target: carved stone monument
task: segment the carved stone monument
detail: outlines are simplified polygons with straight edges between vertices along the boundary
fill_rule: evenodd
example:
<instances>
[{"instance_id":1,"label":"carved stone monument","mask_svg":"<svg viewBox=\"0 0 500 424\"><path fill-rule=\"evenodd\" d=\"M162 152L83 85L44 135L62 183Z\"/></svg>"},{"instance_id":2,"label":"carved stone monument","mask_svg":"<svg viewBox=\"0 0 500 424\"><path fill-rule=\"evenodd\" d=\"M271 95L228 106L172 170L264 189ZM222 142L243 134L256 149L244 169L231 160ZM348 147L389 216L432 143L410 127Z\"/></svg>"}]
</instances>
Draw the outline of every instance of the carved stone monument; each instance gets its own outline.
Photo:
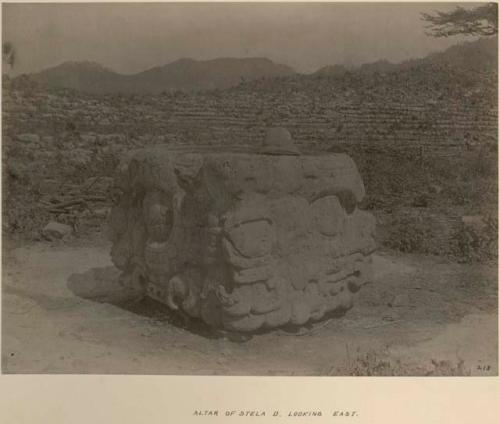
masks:
<instances>
[{"instance_id":1,"label":"carved stone monument","mask_svg":"<svg viewBox=\"0 0 500 424\"><path fill-rule=\"evenodd\" d=\"M211 326L242 332L321 320L330 313L350 309L356 292L371 278L371 254L375 249L373 216L357 207L364 195L364 187L353 160L344 154L301 155L286 129L277 128L269 131L258 151L231 150L218 151L189 148L152 147L132 152L120 165L115 182L119 192L110 219L113 263L122 271L122 283L164 303L171 310L181 310L190 316L199 318Z\"/></svg>"}]
</instances>

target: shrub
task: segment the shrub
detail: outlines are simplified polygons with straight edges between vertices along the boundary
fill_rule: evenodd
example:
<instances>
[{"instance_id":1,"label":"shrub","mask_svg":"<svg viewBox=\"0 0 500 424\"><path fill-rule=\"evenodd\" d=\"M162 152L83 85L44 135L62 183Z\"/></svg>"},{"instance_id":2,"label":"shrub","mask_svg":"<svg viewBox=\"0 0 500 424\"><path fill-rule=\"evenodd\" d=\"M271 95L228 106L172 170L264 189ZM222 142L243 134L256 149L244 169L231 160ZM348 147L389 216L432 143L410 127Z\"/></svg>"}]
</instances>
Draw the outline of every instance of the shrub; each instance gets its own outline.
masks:
<instances>
[{"instance_id":1,"label":"shrub","mask_svg":"<svg viewBox=\"0 0 500 424\"><path fill-rule=\"evenodd\" d=\"M400 212L396 212L393 216L388 228L387 235L382 242L387 247L407 253L426 253L426 242L433 236L428 226L423 220L421 216L417 216Z\"/></svg>"},{"instance_id":2,"label":"shrub","mask_svg":"<svg viewBox=\"0 0 500 424\"><path fill-rule=\"evenodd\" d=\"M487 214L484 219L484 226L480 228L472 226L463 225L455 236L457 249L456 255L460 261L465 263L474 262L485 262L498 260L498 219L492 214Z\"/></svg>"}]
</instances>

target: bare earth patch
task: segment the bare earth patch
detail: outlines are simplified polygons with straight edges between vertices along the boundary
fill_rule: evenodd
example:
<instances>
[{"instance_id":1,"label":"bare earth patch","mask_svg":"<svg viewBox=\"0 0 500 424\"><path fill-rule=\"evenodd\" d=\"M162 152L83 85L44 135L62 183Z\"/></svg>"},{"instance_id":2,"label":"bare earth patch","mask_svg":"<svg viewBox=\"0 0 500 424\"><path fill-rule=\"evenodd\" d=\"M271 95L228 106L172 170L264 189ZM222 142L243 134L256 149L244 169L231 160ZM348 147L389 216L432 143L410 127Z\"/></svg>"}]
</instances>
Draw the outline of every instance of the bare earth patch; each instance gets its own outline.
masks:
<instances>
[{"instance_id":1,"label":"bare earth patch","mask_svg":"<svg viewBox=\"0 0 500 424\"><path fill-rule=\"evenodd\" d=\"M353 308L344 315L294 333L286 329L260 334L247 338L211 330L197 323L171 314L161 305L151 300L140 300L117 284L118 271L110 264L108 244L98 240L73 246L34 244L4 250L2 307L2 369L4 373L182 374L265 375L497 375L497 278L495 265L464 265L446 261L438 257L380 253L375 258L376 282L363 287Z\"/></svg>"}]
</instances>

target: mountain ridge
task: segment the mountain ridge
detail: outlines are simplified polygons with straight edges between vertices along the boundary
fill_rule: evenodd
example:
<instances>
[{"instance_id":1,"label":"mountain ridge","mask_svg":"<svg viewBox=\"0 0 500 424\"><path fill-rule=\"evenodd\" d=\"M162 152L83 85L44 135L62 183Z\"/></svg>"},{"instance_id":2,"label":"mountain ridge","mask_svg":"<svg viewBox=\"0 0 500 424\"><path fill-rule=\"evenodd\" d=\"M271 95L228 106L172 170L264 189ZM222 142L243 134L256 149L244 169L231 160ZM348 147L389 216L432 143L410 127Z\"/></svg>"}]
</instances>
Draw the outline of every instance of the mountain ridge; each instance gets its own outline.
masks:
<instances>
[{"instance_id":1,"label":"mountain ridge","mask_svg":"<svg viewBox=\"0 0 500 424\"><path fill-rule=\"evenodd\" d=\"M497 64L498 38L496 37L487 37L472 41L467 41L453 45L444 50L430 53L424 57L405 60L397 63L391 62L385 59L380 59L373 62L363 64L353 69L349 69L342 64L328 65L317 70L311 75L337 75L348 72L353 70L367 73L374 72L387 72L403 70L423 64L430 63L442 65L458 65L472 70L480 68L497 69Z\"/></svg>"},{"instance_id":2,"label":"mountain ridge","mask_svg":"<svg viewBox=\"0 0 500 424\"><path fill-rule=\"evenodd\" d=\"M310 74L299 74L289 66L276 63L266 57L239 58L225 57L206 60L200 60L189 58L180 58L168 64L154 67L132 74L122 74L96 62L88 61L74 62L66 62L28 76L38 83L52 87L70 89L90 94L156 94L175 91L192 92L232 88L237 86L242 82L249 82L261 80L271 80L277 77L284 77L306 75L323 77L338 76L349 73L368 74L404 71L423 65L447 65L473 71L482 70L496 71L497 65L498 37L489 37L454 45L442 51L432 53L422 58L411 59L396 63L382 59L353 68L339 64L327 65Z\"/></svg>"},{"instance_id":3,"label":"mountain ridge","mask_svg":"<svg viewBox=\"0 0 500 424\"><path fill-rule=\"evenodd\" d=\"M129 93L144 93L157 94L163 91L196 91L228 88L238 84L242 81L290 75L295 73L292 68L286 65L278 64L266 58L217 58L204 61L187 58L182 58L163 66L158 66L133 74L121 74L96 62L88 61L74 62L76 61L65 62L29 76L39 83L58 88L66 88L93 94Z\"/></svg>"}]
</instances>

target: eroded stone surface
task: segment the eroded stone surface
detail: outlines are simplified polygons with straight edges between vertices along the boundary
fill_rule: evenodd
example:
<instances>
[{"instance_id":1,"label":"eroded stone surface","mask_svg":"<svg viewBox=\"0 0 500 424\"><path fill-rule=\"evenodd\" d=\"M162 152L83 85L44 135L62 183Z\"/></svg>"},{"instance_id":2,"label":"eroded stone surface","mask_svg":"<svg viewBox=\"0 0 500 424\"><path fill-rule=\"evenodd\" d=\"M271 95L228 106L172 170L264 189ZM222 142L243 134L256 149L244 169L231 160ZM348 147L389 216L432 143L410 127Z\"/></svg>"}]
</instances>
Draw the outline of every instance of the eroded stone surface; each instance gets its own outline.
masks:
<instances>
[{"instance_id":1,"label":"eroded stone surface","mask_svg":"<svg viewBox=\"0 0 500 424\"><path fill-rule=\"evenodd\" d=\"M375 247L373 237L374 221L371 215L357 208L364 195L364 187L354 164L348 156L341 154L330 154L318 156L298 155L271 155L236 152L204 152L191 149L170 149L165 146L132 152L122 163L115 181L119 194L111 215L112 258L116 266L122 270L122 283L140 288L148 295L161 301L172 309L180 309L191 316L200 318L210 325L236 331L251 331L291 324L300 325L323 318L328 312L351 308L355 294L371 277L371 254Z\"/></svg>"}]
</instances>

